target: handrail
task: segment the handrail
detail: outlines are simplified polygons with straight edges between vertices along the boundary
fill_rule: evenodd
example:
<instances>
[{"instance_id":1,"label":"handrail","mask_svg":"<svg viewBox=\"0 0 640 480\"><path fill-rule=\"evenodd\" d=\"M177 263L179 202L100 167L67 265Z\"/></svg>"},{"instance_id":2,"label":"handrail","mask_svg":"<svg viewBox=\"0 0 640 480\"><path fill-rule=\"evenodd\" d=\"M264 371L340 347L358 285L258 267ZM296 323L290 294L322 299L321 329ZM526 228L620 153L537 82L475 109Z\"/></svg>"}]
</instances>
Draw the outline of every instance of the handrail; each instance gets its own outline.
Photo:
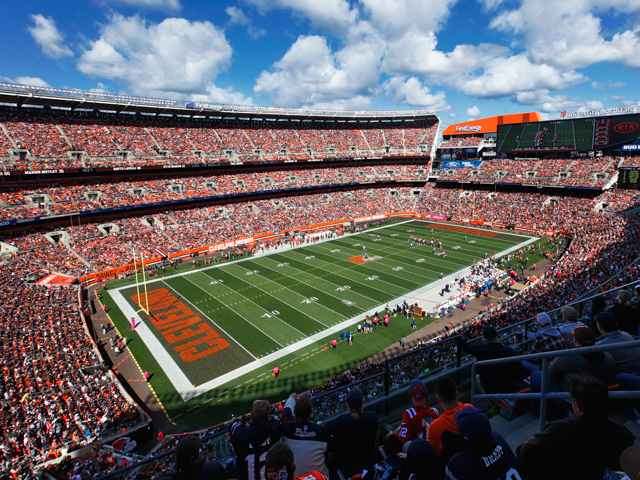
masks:
<instances>
[{"instance_id":1,"label":"handrail","mask_svg":"<svg viewBox=\"0 0 640 480\"><path fill-rule=\"evenodd\" d=\"M476 372L478 365L483 366L499 365L504 363L521 362L524 358L528 361L533 360L542 360L542 368L541 366L542 377L541 392L525 394L520 393L488 394L475 394L475 389L471 389L471 403L473 404L476 399L482 400L491 399L541 399L540 414L540 429L541 431L546 423L547 399L552 398L569 398L566 392L548 392L548 386L549 375L548 370L551 359L559 357L572 356L590 353L618 351L633 348L640 348L640 341L635 340L615 344L597 345L589 347L583 347L552 351L526 355L479 361L475 362L472 366L471 377L475 378ZM612 395L612 397L632 398L640 398L640 390L633 393L627 392L617 392L626 394L625 396L617 395ZM555 395L558 393L563 393L564 395Z\"/></svg>"},{"instance_id":2,"label":"handrail","mask_svg":"<svg viewBox=\"0 0 640 480\"><path fill-rule=\"evenodd\" d=\"M248 105L215 104L209 103L124 95L47 87L25 85L9 83L0 83L0 92L18 95L28 95L32 97L59 98L81 101L95 101L117 103L126 106L131 106L175 108L224 113L247 114L299 115L318 116L331 116L361 118L410 118L426 115L435 115L435 108L426 108L413 110L383 111L319 109L271 107Z\"/></svg>"},{"instance_id":3,"label":"handrail","mask_svg":"<svg viewBox=\"0 0 640 480\"><path fill-rule=\"evenodd\" d=\"M94 480L103 480L114 477L138 468L145 465L157 460L157 459L165 457L174 453L177 448L173 448L157 455L146 458L126 467L122 468L101 476L95 478ZM216 433L201 437L201 441L204 442L217 437L228 434L229 430L227 429Z\"/></svg>"}]
</instances>

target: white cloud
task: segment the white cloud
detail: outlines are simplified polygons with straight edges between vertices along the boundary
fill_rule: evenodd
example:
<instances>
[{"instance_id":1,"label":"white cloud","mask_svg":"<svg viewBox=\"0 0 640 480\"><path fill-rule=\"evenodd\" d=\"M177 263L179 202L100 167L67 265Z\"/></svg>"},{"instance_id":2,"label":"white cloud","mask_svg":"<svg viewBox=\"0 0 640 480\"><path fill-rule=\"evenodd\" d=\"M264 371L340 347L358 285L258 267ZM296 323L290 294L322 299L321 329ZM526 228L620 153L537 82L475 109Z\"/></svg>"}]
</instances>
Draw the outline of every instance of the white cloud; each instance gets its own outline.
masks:
<instances>
[{"instance_id":1,"label":"white cloud","mask_svg":"<svg viewBox=\"0 0 640 480\"><path fill-rule=\"evenodd\" d=\"M268 97L273 104L279 106L298 107L366 109L370 106L371 98L379 93L378 77L379 73L378 65L383 45L374 38L363 36L348 41L345 47L335 53L331 51L325 37L316 36L300 36L283 57L274 64L271 72L263 71L257 80L253 90L256 94Z\"/></svg>"},{"instance_id":2,"label":"white cloud","mask_svg":"<svg viewBox=\"0 0 640 480\"><path fill-rule=\"evenodd\" d=\"M450 8L457 0L360 0L369 16L370 22L391 37L395 37L401 35L408 30L414 29L424 33L438 31L447 19L450 12Z\"/></svg>"},{"instance_id":3,"label":"white cloud","mask_svg":"<svg viewBox=\"0 0 640 480\"><path fill-rule=\"evenodd\" d=\"M594 13L609 10L615 14L637 14L640 7L638 0L578 0L558 2L554 0L522 0L517 8L500 13L491 23L491 27L503 32L512 33L521 39L533 63L544 63L562 69L572 69L585 67L600 62L614 62L630 68L640 68L640 26L613 34L608 41L603 35L601 21Z\"/></svg>"},{"instance_id":4,"label":"white cloud","mask_svg":"<svg viewBox=\"0 0 640 480\"><path fill-rule=\"evenodd\" d=\"M38 77L21 76L15 78L14 83L42 87L50 87L50 85L44 80Z\"/></svg>"},{"instance_id":5,"label":"white cloud","mask_svg":"<svg viewBox=\"0 0 640 480\"><path fill-rule=\"evenodd\" d=\"M627 86L625 83L621 82L616 82L614 83L610 81L608 85L609 88L626 88Z\"/></svg>"},{"instance_id":6,"label":"white cloud","mask_svg":"<svg viewBox=\"0 0 640 480\"><path fill-rule=\"evenodd\" d=\"M593 81L591 84L592 88L598 90L602 91L606 91L607 87L607 85L606 84L601 82Z\"/></svg>"},{"instance_id":7,"label":"white cloud","mask_svg":"<svg viewBox=\"0 0 640 480\"><path fill-rule=\"evenodd\" d=\"M474 105L473 107L467 108L466 112L467 116L472 117L477 117L480 115L480 111L478 107Z\"/></svg>"},{"instance_id":8,"label":"white cloud","mask_svg":"<svg viewBox=\"0 0 640 480\"><path fill-rule=\"evenodd\" d=\"M552 113L557 113L563 111L583 111L598 110L604 108L604 104L598 100L585 100L567 95L557 95L551 96L549 90L541 89L536 91L519 92L514 95L514 101L522 105L536 105L536 108L543 112Z\"/></svg>"},{"instance_id":9,"label":"white cloud","mask_svg":"<svg viewBox=\"0 0 640 480\"><path fill-rule=\"evenodd\" d=\"M47 57L54 59L60 59L73 56L73 52L64 42L64 38L60 31L58 30L52 17L45 17L39 13L35 15L30 15L30 18L35 24L27 29L31 35Z\"/></svg>"},{"instance_id":10,"label":"white cloud","mask_svg":"<svg viewBox=\"0 0 640 480\"><path fill-rule=\"evenodd\" d=\"M100 3L107 4L121 5L141 8L151 10L155 10L165 12L176 12L180 10L182 6L179 0L100 0Z\"/></svg>"},{"instance_id":11,"label":"white cloud","mask_svg":"<svg viewBox=\"0 0 640 480\"><path fill-rule=\"evenodd\" d=\"M484 64L482 75L475 74L461 75L452 79L451 84L464 93L471 96L485 98L495 98L509 96L517 92L525 92L538 89L561 90L578 84L585 80L584 74L573 71L562 71L554 67L543 64L539 65L531 63L524 53L505 58L501 57L488 60Z\"/></svg>"},{"instance_id":12,"label":"white cloud","mask_svg":"<svg viewBox=\"0 0 640 480\"><path fill-rule=\"evenodd\" d=\"M265 14L275 9L291 9L297 16L308 19L313 27L323 29L328 32L340 36L344 36L347 32L349 27L356 22L358 15L357 9L351 9L348 1L343 0L245 0L245 3L253 5L257 7L260 13Z\"/></svg>"},{"instance_id":13,"label":"white cloud","mask_svg":"<svg viewBox=\"0 0 640 480\"><path fill-rule=\"evenodd\" d=\"M0 76L0 81L10 83L33 86L42 87L50 87L50 85L44 80L38 77L22 76L16 77L12 79L8 77Z\"/></svg>"},{"instance_id":14,"label":"white cloud","mask_svg":"<svg viewBox=\"0 0 640 480\"><path fill-rule=\"evenodd\" d=\"M231 61L232 49L222 31L209 22L190 21L180 18L168 18L158 24L148 22L139 16L126 17L114 13L108 23L102 26L100 38L91 42L90 48L83 53L78 63L79 70L88 76L111 80L125 86L131 94L175 98L190 98L225 103L251 103L251 99L229 89L221 89L212 84L219 74L227 69Z\"/></svg>"},{"instance_id":15,"label":"white cloud","mask_svg":"<svg viewBox=\"0 0 640 480\"><path fill-rule=\"evenodd\" d=\"M457 115L454 113L449 113L448 116L450 118L457 118Z\"/></svg>"},{"instance_id":16,"label":"white cloud","mask_svg":"<svg viewBox=\"0 0 640 480\"><path fill-rule=\"evenodd\" d=\"M432 107L439 111L449 111L452 109L445 100L445 92L441 91L434 94L430 93L430 89L426 86L416 77L411 77L406 80L399 77L393 77L382 84L383 88L387 96L389 103L394 105L405 104L413 106L428 107Z\"/></svg>"},{"instance_id":17,"label":"white cloud","mask_svg":"<svg viewBox=\"0 0 640 480\"><path fill-rule=\"evenodd\" d=\"M614 100L619 107L627 107L637 105L638 103L637 101L627 100L626 100L624 95L619 96L613 95L612 94L611 99Z\"/></svg>"},{"instance_id":18,"label":"white cloud","mask_svg":"<svg viewBox=\"0 0 640 480\"><path fill-rule=\"evenodd\" d=\"M230 17L230 23L237 25L243 26L247 27L247 31L250 36L255 39L262 37L266 35L266 30L262 28L256 27L250 19L246 16L242 10L234 6L230 6L225 9L225 11Z\"/></svg>"}]
</instances>

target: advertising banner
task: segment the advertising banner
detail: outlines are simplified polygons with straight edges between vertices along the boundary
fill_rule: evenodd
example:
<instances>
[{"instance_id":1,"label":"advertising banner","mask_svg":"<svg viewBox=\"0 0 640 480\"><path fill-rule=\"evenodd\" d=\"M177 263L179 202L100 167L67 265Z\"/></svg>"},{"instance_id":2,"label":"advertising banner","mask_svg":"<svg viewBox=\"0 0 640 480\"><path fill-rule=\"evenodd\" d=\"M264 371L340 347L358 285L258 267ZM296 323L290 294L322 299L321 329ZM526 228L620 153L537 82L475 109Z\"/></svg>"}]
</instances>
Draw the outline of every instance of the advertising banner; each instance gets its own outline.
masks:
<instances>
[{"instance_id":1,"label":"advertising banner","mask_svg":"<svg viewBox=\"0 0 640 480\"><path fill-rule=\"evenodd\" d=\"M444 169L451 169L466 168L479 167L483 161L446 161L442 163Z\"/></svg>"}]
</instances>

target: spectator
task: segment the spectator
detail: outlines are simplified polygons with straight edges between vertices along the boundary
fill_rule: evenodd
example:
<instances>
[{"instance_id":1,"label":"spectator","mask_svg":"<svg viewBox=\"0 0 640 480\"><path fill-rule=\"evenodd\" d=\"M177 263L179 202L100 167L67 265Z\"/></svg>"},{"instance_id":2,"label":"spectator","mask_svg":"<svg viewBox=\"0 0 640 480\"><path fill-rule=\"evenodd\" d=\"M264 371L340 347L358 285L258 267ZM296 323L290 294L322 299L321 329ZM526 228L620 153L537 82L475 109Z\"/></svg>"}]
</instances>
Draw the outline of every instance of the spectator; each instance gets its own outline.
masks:
<instances>
[{"instance_id":1,"label":"spectator","mask_svg":"<svg viewBox=\"0 0 640 480\"><path fill-rule=\"evenodd\" d=\"M376 460L375 438L378 427L377 415L373 412L363 412L364 399L362 391L357 387L353 387L347 396L347 404L350 411L338 417L334 424L329 443L329 451L334 454L333 461L336 469L340 469L345 478L358 474L362 474L364 470L371 470Z\"/></svg>"},{"instance_id":2,"label":"spectator","mask_svg":"<svg viewBox=\"0 0 640 480\"><path fill-rule=\"evenodd\" d=\"M410 445L407 454L407 462L404 467L402 477L408 480L441 480L445 478L445 474L444 469L438 458L432 445L427 441L423 439L414 439Z\"/></svg>"},{"instance_id":3,"label":"spectator","mask_svg":"<svg viewBox=\"0 0 640 480\"><path fill-rule=\"evenodd\" d=\"M604 345L628 342L635 340L632 336L626 332L621 332L618 328L616 320L612 313L606 311L600 313L596 318L598 329L601 334L596 343L598 345ZM640 361L640 351L634 348L612 351L611 354L616 362L618 373L628 373L632 372Z\"/></svg>"},{"instance_id":4,"label":"spectator","mask_svg":"<svg viewBox=\"0 0 640 480\"><path fill-rule=\"evenodd\" d=\"M549 392L568 391L565 380L567 376L573 373L587 372L606 384L611 384L617 373L616 363L610 352L594 352L554 358L549 367L549 375L551 380L549 387ZM575 329L573 342L577 348L595 346L597 340L594 333L589 327L583 326ZM541 392L542 376L540 371L534 371L531 375L531 393ZM540 402L536 400L531 400L532 413L539 416L539 408ZM560 401L561 405L565 406L565 401Z\"/></svg>"},{"instance_id":5,"label":"spectator","mask_svg":"<svg viewBox=\"0 0 640 480\"><path fill-rule=\"evenodd\" d=\"M461 436L464 440L465 450L453 456L446 467L446 478L452 480L490 480L498 478L515 479L520 478L518 460L504 438L500 435L492 431L490 422L485 414L475 407L467 406L456 413L454 419Z\"/></svg>"},{"instance_id":6,"label":"spectator","mask_svg":"<svg viewBox=\"0 0 640 480\"><path fill-rule=\"evenodd\" d=\"M559 326L559 330L568 348L574 348L574 337L573 333L576 328L580 326L584 326L584 324L578 320L578 314L574 307L566 306L561 309L563 325Z\"/></svg>"},{"instance_id":7,"label":"spectator","mask_svg":"<svg viewBox=\"0 0 640 480\"><path fill-rule=\"evenodd\" d=\"M296 461L295 475L300 476L314 470L319 472L326 477L329 477L329 470L325 463L329 433L326 427L312 422L312 402L307 394L299 396L292 394L285 403L282 415L284 441L292 448Z\"/></svg>"},{"instance_id":8,"label":"spectator","mask_svg":"<svg viewBox=\"0 0 640 480\"><path fill-rule=\"evenodd\" d=\"M255 400L251 412L251 419L248 423L243 419L239 419L233 422L230 430L231 436L231 443L237 456L237 474L239 480L265 480L263 465L264 457L269 447L279 440L281 435L281 421L275 416L270 414L270 404L264 400Z\"/></svg>"},{"instance_id":9,"label":"spectator","mask_svg":"<svg viewBox=\"0 0 640 480\"><path fill-rule=\"evenodd\" d=\"M411 385L410 391L413 407L406 410L403 414L402 422L397 431L398 438L403 445L406 454L411 441L417 438L426 439L430 423L440 415L436 408L426 407L427 391L423 382L419 380L415 380Z\"/></svg>"},{"instance_id":10,"label":"spectator","mask_svg":"<svg viewBox=\"0 0 640 480\"><path fill-rule=\"evenodd\" d=\"M294 453L287 443L283 442L277 442L267 451L265 462L265 476L267 480L328 480L323 474L315 470L309 471L297 477L294 472L297 468Z\"/></svg>"},{"instance_id":11,"label":"spectator","mask_svg":"<svg viewBox=\"0 0 640 480\"><path fill-rule=\"evenodd\" d=\"M553 327L551 319L547 313L543 312L537 315L536 318L538 329L533 338L530 353L532 354L565 349L567 348L566 344L559 330ZM540 369L541 361L535 360L530 362L526 360L522 362L523 367L530 372Z\"/></svg>"},{"instance_id":12,"label":"spectator","mask_svg":"<svg viewBox=\"0 0 640 480\"><path fill-rule=\"evenodd\" d=\"M435 420L431 423L428 433L428 441L433 445L436 455L446 463L453 455L464 450L463 442L459 434L457 425L454 419L456 413L467 407L472 407L472 405L460 403L458 399L459 395L455 383L448 377L443 377L438 380L435 385L436 393L436 398L442 407L443 413Z\"/></svg>"},{"instance_id":13,"label":"spectator","mask_svg":"<svg viewBox=\"0 0 640 480\"><path fill-rule=\"evenodd\" d=\"M621 480L636 480L640 479L640 446L635 445L630 447L629 447L623 451L620 457L620 465L622 470L627 476Z\"/></svg>"},{"instance_id":14,"label":"spectator","mask_svg":"<svg viewBox=\"0 0 640 480\"><path fill-rule=\"evenodd\" d=\"M598 314L606 309L606 299L602 296L598 296L592 299L591 310L588 315L586 315L578 320L583 323L587 326L591 328L594 332L598 331L597 323L595 319Z\"/></svg>"},{"instance_id":15,"label":"spectator","mask_svg":"<svg viewBox=\"0 0 640 480\"><path fill-rule=\"evenodd\" d=\"M619 292L617 299L619 301L611 307L611 311L616 319L617 324L620 331L628 333L633 336L637 336L640 325L640 310L630 302L633 296L631 292L627 290L623 290Z\"/></svg>"},{"instance_id":16,"label":"spectator","mask_svg":"<svg viewBox=\"0 0 640 480\"><path fill-rule=\"evenodd\" d=\"M194 435L186 435L180 442L176 448L175 453L175 468L176 472L172 479L177 480L200 480L221 478L221 467L216 461L205 461L200 455L202 444L200 438Z\"/></svg>"},{"instance_id":17,"label":"spectator","mask_svg":"<svg viewBox=\"0 0 640 480\"><path fill-rule=\"evenodd\" d=\"M533 439L518 446L516 451L526 478L543 478L548 480L573 478L584 480L602 480L605 468L619 469L619 458L622 452L634 443L634 437L626 427L608 419L609 400L607 386L590 374L571 374L567 379L574 417L547 423L542 432L535 434Z\"/></svg>"},{"instance_id":18,"label":"spectator","mask_svg":"<svg viewBox=\"0 0 640 480\"><path fill-rule=\"evenodd\" d=\"M503 393L510 393L516 391L516 382L524 377L524 371L520 362L513 362L500 365L486 366L478 366L477 371L480 377L480 381L486 394ZM495 359L516 356L517 352L512 347L506 346L499 342L496 328L490 325L483 327L484 344L476 343L470 344L463 338L460 342L460 348L464 351L476 357L478 361Z\"/></svg>"}]
</instances>

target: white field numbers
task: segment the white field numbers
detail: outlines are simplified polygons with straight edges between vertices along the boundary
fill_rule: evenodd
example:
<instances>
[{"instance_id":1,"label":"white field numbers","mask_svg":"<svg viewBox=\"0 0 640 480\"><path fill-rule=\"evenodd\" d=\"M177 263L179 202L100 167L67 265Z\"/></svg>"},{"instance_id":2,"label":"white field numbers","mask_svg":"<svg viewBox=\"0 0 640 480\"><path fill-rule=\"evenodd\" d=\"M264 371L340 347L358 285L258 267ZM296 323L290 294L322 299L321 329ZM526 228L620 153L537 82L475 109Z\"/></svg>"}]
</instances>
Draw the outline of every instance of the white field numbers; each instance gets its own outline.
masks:
<instances>
[{"instance_id":1,"label":"white field numbers","mask_svg":"<svg viewBox=\"0 0 640 480\"><path fill-rule=\"evenodd\" d=\"M309 304L313 302L317 302L318 300L319 299L315 297L311 297L307 299L304 299L301 303L305 304Z\"/></svg>"},{"instance_id":2,"label":"white field numbers","mask_svg":"<svg viewBox=\"0 0 640 480\"><path fill-rule=\"evenodd\" d=\"M262 317L263 318L270 318L273 316L277 316L281 313L279 311L275 310L274 310L270 312L272 314L267 313L263 314Z\"/></svg>"}]
</instances>

